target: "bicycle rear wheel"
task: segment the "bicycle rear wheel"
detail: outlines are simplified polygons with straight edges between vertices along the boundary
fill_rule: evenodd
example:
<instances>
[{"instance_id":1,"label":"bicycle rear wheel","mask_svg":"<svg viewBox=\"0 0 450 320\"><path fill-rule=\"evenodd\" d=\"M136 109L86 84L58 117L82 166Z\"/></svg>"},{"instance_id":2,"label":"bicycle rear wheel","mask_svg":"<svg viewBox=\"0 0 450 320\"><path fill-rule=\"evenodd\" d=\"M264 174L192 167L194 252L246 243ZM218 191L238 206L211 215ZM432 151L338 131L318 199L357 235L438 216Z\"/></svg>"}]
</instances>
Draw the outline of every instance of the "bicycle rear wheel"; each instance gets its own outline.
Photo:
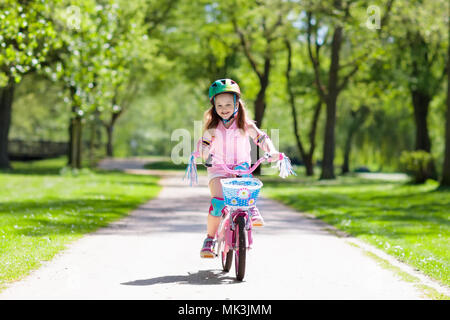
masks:
<instances>
[{"instance_id":1,"label":"bicycle rear wheel","mask_svg":"<svg viewBox=\"0 0 450 320\"><path fill-rule=\"evenodd\" d=\"M235 267L236 277L238 281L242 281L245 275L246 255L246 241L245 218L242 216L238 216L237 219L235 234L236 234L236 239L235 262Z\"/></svg>"}]
</instances>

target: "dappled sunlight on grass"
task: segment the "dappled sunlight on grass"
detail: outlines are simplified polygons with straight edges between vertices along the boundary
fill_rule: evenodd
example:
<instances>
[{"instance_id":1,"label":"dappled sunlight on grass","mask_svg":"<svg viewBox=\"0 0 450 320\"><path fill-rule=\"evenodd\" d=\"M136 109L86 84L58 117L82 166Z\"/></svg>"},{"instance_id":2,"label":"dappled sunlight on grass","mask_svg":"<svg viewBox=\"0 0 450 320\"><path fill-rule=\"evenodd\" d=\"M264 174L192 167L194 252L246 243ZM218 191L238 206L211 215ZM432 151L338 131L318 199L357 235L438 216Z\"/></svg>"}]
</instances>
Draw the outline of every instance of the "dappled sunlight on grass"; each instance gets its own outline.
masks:
<instances>
[{"instance_id":1,"label":"dappled sunlight on grass","mask_svg":"<svg viewBox=\"0 0 450 320\"><path fill-rule=\"evenodd\" d=\"M319 181L315 179L302 177L283 180L263 177L264 187L261 194L275 198L301 211L310 213L321 219L350 234L365 240L404 261L409 263L422 271L447 285L450 285L450 190L439 190L437 183L431 181L423 185L413 185L398 181L389 181L371 180L354 177L341 177L333 181Z\"/></svg>"},{"instance_id":2,"label":"dappled sunlight on grass","mask_svg":"<svg viewBox=\"0 0 450 320\"><path fill-rule=\"evenodd\" d=\"M153 176L130 175L119 172L110 172L86 169L75 171L64 169L65 159L54 159L30 163L13 163L14 170L0 173L0 177L3 187L0 194L0 288L5 283L19 278L40 265L41 261L49 260L68 243L113 221L125 216L139 205L157 195L161 188L157 183L158 178Z\"/></svg>"}]
</instances>

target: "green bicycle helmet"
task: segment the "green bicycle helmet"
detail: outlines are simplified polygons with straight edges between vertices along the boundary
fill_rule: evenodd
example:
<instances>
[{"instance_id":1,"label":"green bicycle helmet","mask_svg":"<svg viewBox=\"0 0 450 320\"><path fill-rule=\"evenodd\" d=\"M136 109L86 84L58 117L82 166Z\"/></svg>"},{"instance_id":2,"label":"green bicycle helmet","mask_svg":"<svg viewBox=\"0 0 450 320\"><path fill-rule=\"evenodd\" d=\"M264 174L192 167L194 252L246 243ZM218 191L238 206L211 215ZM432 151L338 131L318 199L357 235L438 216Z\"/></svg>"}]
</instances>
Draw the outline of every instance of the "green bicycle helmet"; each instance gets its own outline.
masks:
<instances>
[{"instance_id":1,"label":"green bicycle helmet","mask_svg":"<svg viewBox=\"0 0 450 320\"><path fill-rule=\"evenodd\" d=\"M225 124L231 120L235 115L237 113L238 109L236 102L236 100L240 98L241 93L239 85L231 79L220 79L213 82L209 89L209 97L211 104L215 107L215 98L218 94L225 93L233 93L234 99L234 111L232 115L227 119L222 119Z\"/></svg>"},{"instance_id":2,"label":"green bicycle helmet","mask_svg":"<svg viewBox=\"0 0 450 320\"><path fill-rule=\"evenodd\" d=\"M214 104L214 97L219 94L222 93L234 93L238 95L239 98L241 94L239 85L234 81L231 79L220 79L213 82L209 89L209 98L212 104Z\"/></svg>"}]
</instances>

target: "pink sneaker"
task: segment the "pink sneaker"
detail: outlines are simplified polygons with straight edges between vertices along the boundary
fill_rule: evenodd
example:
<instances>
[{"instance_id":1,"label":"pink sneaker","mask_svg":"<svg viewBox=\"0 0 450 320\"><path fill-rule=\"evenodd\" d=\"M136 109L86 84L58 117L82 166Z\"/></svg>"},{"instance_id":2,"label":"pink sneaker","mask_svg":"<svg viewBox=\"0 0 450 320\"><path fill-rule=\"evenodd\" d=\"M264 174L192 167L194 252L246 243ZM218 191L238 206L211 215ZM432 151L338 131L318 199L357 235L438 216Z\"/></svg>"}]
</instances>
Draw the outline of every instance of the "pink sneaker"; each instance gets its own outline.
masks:
<instances>
[{"instance_id":1,"label":"pink sneaker","mask_svg":"<svg viewBox=\"0 0 450 320\"><path fill-rule=\"evenodd\" d=\"M213 258L215 257L214 250L214 238L210 238L208 235L204 241L203 246L200 252L200 257L203 258Z\"/></svg>"},{"instance_id":2,"label":"pink sneaker","mask_svg":"<svg viewBox=\"0 0 450 320\"><path fill-rule=\"evenodd\" d=\"M255 227L260 227L264 226L264 220L260 214L258 209L255 207L251 207L250 210L250 214L252 222L252 226Z\"/></svg>"}]
</instances>

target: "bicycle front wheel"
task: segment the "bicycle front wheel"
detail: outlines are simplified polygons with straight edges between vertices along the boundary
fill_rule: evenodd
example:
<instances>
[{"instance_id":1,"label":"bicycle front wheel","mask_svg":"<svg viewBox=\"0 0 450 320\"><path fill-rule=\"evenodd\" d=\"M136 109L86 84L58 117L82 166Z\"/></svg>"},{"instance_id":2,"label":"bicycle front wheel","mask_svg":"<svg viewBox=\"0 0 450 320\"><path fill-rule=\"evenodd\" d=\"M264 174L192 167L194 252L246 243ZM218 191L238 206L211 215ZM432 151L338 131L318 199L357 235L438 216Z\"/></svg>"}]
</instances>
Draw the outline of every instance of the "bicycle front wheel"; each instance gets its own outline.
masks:
<instances>
[{"instance_id":1,"label":"bicycle front wheel","mask_svg":"<svg viewBox=\"0 0 450 320\"><path fill-rule=\"evenodd\" d=\"M235 229L236 235L236 239L235 262L235 267L236 277L238 281L242 281L245 275L246 257L246 239L245 220L246 219L242 216L237 217L236 230Z\"/></svg>"},{"instance_id":2,"label":"bicycle front wheel","mask_svg":"<svg viewBox=\"0 0 450 320\"><path fill-rule=\"evenodd\" d=\"M226 255L224 250L221 251L221 255L223 271L227 272L230 270L233 258L233 250L229 249Z\"/></svg>"}]
</instances>

